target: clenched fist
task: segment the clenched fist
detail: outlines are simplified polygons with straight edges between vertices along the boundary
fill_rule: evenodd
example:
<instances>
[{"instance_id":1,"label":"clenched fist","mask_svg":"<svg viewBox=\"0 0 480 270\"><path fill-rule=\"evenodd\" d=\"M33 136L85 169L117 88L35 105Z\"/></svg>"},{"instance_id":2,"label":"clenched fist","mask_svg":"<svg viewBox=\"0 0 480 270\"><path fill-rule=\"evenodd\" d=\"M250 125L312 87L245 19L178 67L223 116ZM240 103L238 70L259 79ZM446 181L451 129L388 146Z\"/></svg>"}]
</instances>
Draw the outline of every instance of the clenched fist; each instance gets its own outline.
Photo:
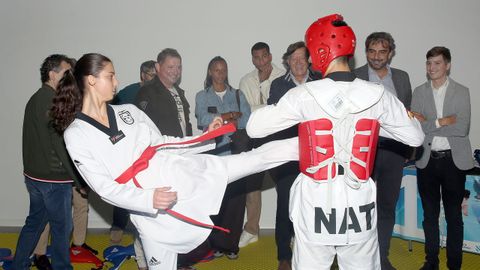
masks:
<instances>
[{"instance_id":1,"label":"clenched fist","mask_svg":"<svg viewBox=\"0 0 480 270\"><path fill-rule=\"evenodd\" d=\"M171 207L171 206L177 199L177 192L169 191L172 187L162 187L160 188L156 188L154 192L153 199L153 207L156 209L165 210Z\"/></svg>"}]
</instances>

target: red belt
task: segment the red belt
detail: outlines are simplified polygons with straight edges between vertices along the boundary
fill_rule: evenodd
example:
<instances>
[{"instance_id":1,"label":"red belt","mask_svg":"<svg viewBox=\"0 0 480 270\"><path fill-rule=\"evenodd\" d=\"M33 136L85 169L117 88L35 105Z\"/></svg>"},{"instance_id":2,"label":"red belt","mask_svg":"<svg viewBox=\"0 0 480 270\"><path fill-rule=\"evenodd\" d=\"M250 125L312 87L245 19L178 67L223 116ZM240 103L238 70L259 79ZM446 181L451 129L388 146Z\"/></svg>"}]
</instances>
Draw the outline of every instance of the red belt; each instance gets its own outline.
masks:
<instances>
[{"instance_id":1,"label":"red belt","mask_svg":"<svg viewBox=\"0 0 480 270\"><path fill-rule=\"evenodd\" d=\"M136 179L136 175L140 172L144 170L149 167L149 162L153 157L156 153L158 148L174 145L180 145L191 144L206 141L225 134L230 132L234 132L237 128L231 123L230 123L210 132L208 132L194 139L186 141L171 143L167 143L154 146L148 146L137 160L118 177L114 180L120 184L125 184L131 180L132 180L137 188L142 188ZM170 209L164 210L171 215L179 219L195 225L210 228L217 229L229 233L230 230L217 226L204 223L198 221L183 215L177 212Z\"/></svg>"}]
</instances>

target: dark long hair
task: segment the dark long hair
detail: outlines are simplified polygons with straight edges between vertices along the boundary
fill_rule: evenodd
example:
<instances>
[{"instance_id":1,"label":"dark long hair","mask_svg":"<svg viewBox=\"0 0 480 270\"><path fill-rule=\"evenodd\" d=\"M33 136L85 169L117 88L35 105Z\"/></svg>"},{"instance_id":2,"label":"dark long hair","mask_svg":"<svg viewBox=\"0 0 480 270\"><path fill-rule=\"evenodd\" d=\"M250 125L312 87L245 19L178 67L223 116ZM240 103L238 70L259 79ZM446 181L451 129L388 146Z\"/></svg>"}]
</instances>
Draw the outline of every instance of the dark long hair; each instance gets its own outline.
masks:
<instances>
[{"instance_id":1,"label":"dark long hair","mask_svg":"<svg viewBox=\"0 0 480 270\"><path fill-rule=\"evenodd\" d=\"M212 80L212 76L210 75L209 74L210 69L212 68L214 64L218 62L224 62L228 69L228 66L226 60L220 56L216 56L210 61L208 65L207 70L206 78L204 82L204 88L207 89L213 84ZM228 87L230 87L228 79L228 72L224 84Z\"/></svg>"},{"instance_id":2,"label":"dark long hair","mask_svg":"<svg viewBox=\"0 0 480 270\"><path fill-rule=\"evenodd\" d=\"M95 53L89 53L82 56L77 62L74 69L66 71L59 83L53 101L53 105L49 112L53 120L53 124L56 130L61 133L73 122L76 114L81 111L85 86L85 77L91 75L98 77L99 74L111 60L105 56Z\"/></svg>"}]
</instances>

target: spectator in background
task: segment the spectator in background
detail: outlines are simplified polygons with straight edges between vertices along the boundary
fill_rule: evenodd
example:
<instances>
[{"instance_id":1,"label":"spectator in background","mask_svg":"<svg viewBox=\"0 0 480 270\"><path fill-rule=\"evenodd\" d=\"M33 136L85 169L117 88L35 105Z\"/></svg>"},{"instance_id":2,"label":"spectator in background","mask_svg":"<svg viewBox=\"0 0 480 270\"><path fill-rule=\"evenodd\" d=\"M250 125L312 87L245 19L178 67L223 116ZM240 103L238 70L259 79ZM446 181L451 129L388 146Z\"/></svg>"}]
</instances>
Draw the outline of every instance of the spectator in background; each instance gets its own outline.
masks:
<instances>
[{"instance_id":1,"label":"spectator in background","mask_svg":"<svg viewBox=\"0 0 480 270\"><path fill-rule=\"evenodd\" d=\"M140 67L140 81L136 83L131 84L120 90L114 98L111 104L133 104L135 100L137 94L140 88L147 82L152 80L156 76L155 69L155 64L156 62L152 60L149 60L142 63Z\"/></svg>"},{"instance_id":2,"label":"spectator in background","mask_svg":"<svg viewBox=\"0 0 480 270\"><path fill-rule=\"evenodd\" d=\"M251 51L252 63L256 68L241 78L239 86L240 90L244 93L247 101L250 104L252 112L266 105L270 89L270 85L273 80L283 75L285 71L275 66L272 62L272 56L269 45L263 42L257 42L252 46ZM247 182L246 209L247 213L247 219L239 243L240 248L244 247L251 243L258 241L260 216L261 214L261 191L263 180L265 176L265 171L257 174L250 176ZM252 139L253 147L258 147L266 141L262 139Z\"/></svg>"},{"instance_id":3,"label":"spectator in background","mask_svg":"<svg viewBox=\"0 0 480 270\"><path fill-rule=\"evenodd\" d=\"M234 123L238 129L245 129L247 121L250 115L250 107L243 93L239 90L233 89L228 82L228 69L226 61L222 57L216 56L208 63L207 74L204 85L205 89L197 93L196 98L195 116L196 116L199 130L205 130L215 117L220 116L225 123ZM245 210L245 181L237 181L228 185L218 215L211 217L215 225L227 228L231 231L228 235L220 231L213 231L209 237L210 243L215 252L215 257L220 257L225 254L229 259L234 259L238 258L239 244L240 234L242 233L243 221ZM236 149L231 147L231 140L228 134L218 138L215 150L210 152L219 155L237 154L248 149Z\"/></svg>"},{"instance_id":4,"label":"spectator in background","mask_svg":"<svg viewBox=\"0 0 480 270\"><path fill-rule=\"evenodd\" d=\"M426 55L426 69L428 81L414 89L412 101L412 110L415 116L421 123L425 138L423 143L424 151L421 157L416 163L418 188L424 212L423 228L425 235L425 245L426 261L421 270L439 269L439 222L440 204L442 200L447 224L447 268L452 269L461 269L462 261L462 251L464 231L461 207L465 192L466 171L474 167L469 137L471 112L469 89L449 77L451 65L451 54L449 48L437 46L429 50Z\"/></svg>"},{"instance_id":5,"label":"spectator in background","mask_svg":"<svg viewBox=\"0 0 480 270\"><path fill-rule=\"evenodd\" d=\"M181 137L192 135L192 126L189 119L190 109L189 103L185 97L185 91L178 86L182 73L182 60L180 54L174 49L170 48L166 48L159 53L157 57L157 62L155 66L157 76L151 80L151 82L141 87L135 99L135 105L146 113L159 129L162 135Z\"/></svg>"},{"instance_id":6,"label":"spectator in background","mask_svg":"<svg viewBox=\"0 0 480 270\"><path fill-rule=\"evenodd\" d=\"M62 135L55 130L51 118L48 113L61 78L65 72L71 68L71 59L64 55L54 54L47 57L41 65L40 72L42 85L40 89L32 95L26 106L23 125L22 147L25 182L30 198L29 213L18 239L13 264L13 269L20 270L28 269L31 263L30 256L38 242L39 238L47 223L50 223L52 239L51 244L51 266L55 269L69 270L73 269L70 262L69 250L70 236L72 229L72 182L80 183L67 152ZM46 263L48 268L48 259L45 255Z\"/></svg>"}]
</instances>

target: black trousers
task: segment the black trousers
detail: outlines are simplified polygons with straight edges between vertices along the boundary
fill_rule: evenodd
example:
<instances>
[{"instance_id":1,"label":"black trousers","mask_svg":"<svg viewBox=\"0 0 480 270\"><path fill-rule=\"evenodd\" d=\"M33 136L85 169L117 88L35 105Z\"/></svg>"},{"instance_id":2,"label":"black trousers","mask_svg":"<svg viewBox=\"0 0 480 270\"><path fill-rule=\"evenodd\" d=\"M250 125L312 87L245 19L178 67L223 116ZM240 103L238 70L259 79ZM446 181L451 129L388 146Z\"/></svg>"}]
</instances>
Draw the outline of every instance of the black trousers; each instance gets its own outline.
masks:
<instances>
[{"instance_id":1,"label":"black trousers","mask_svg":"<svg viewBox=\"0 0 480 270\"><path fill-rule=\"evenodd\" d=\"M289 217L289 204L290 190L292 185L299 173L299 166L298 162L288 162L288 163L272 169L270 171L271 176L276 185L277 199L277 203L275 227L275 237L277 248L277 260L291 260L292 256L291 244L291 240L294 235L293 225Z\"/></svg>"},{"instance_id":2,"label":"black trousers","mask_svg":"<svg viewBox=\"0 0 480 270\"><path fill-rule=\"evenodd\" d=\"M377 192L377 229L381 262L384 263L388 262L388 258L391 238L395 221L395 213L397 201L399 196L401 183L403 176L403 169L406 158L396 152L378 148L372 178L376 182Z\"/></svg>"},{"instance_id":3,"label":"black trousers","mask_svg":"<svg viewBox=\"0 0 480 270\"><path fill-rule=\"evenodd\" d=\"M239 249L238 245L241 233L243 229L243 223L245 211L245 203L246 197L245 193L246 187L246 183L245 178L243 178L227 185L226 191L222 202L220 210L218 215L212 216L212 220L215 225L230 229L230 234L217 230L213 230L209 237L209 241L212 249L227 252L233 252L238 253Z\"/></svg>"},{"instance_id":4,"label":"black trousers","mask_svg":"<svg viewBox=\"0 0 480 270\"><path fill-rule=\"evenodd\" d=\"M439 237L439 224L440 202L442 199L447 226L447 265L449 269L461 269L462 259L462 252L464 228L461 209L461 205L464 195L466 176L466 171L461 170L456 167L451 156L451 153L447 152L443 157L430 158L429 162L424 169L417 169L417 178L418 188L421 199L424 212L423 228L425 235L425 247L426 259L429 264L438 265L439 263L438 255L440 242Z\"/></svg>"},{"instance_id":5,"label":"black trousers","mask_svg":"<svg viewBox=\"0 0 480 270\"><path fill-rule=\"evenodd\" d=\"M263 180L265 176L266 170L246 177L241 181L245 180L246 182L246 193L252 192L255 191L262 190L263 184ZM253 138L255 139L251 139L253 148L257 148L268 142L269 142L267 138Z\"/></svg>"},{"instance_id":6,"label":"black trousers","mask_svg":"<svg viewBox=\"0 0 480 270\"><path fill-rule=\"evenodd\" d=\"M112 228L112 229L117 230L125 230L127 225L129 221L129 214L128 210L115 206L113 206Z\"/></svg>"}]
</instances>

